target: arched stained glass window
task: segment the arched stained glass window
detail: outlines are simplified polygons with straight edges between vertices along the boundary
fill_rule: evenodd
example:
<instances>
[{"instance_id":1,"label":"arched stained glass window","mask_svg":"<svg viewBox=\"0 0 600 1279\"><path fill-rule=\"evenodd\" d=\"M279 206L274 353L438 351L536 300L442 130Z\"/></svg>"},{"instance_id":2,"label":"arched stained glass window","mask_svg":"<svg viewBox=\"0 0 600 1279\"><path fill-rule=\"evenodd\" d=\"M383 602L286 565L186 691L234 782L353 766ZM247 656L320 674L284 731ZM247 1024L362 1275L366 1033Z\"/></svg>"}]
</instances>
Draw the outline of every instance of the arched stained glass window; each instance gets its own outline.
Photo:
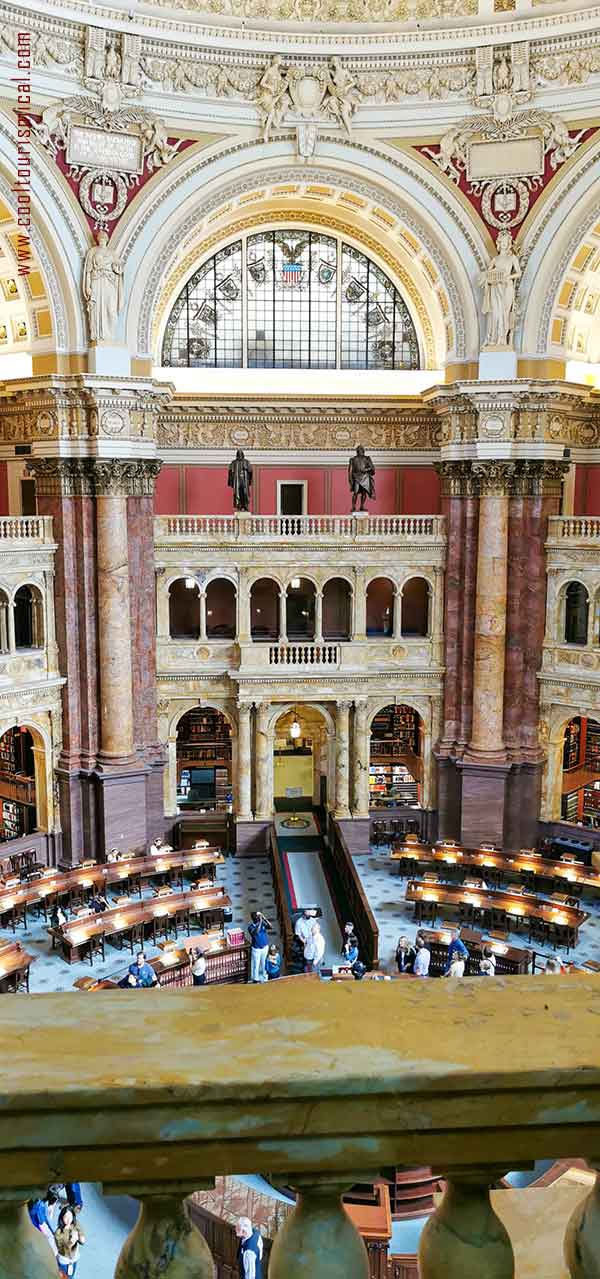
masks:
<instances>
[{"instance_id":1,"label":"arched stained glass window","mask_svg":"<svg viewBox=\"0 0 600 1279\"><path fill-rule=\"evenodd\" d=\"M220 367L344 369L418 369L419 349L414 325L403 299L389 277L376 264L352 246L320 232L292 229L260 232L227 246L202 266L186 284L169 317L163 342L162 363L168 367Z\"/></svg>"}]
</instances>

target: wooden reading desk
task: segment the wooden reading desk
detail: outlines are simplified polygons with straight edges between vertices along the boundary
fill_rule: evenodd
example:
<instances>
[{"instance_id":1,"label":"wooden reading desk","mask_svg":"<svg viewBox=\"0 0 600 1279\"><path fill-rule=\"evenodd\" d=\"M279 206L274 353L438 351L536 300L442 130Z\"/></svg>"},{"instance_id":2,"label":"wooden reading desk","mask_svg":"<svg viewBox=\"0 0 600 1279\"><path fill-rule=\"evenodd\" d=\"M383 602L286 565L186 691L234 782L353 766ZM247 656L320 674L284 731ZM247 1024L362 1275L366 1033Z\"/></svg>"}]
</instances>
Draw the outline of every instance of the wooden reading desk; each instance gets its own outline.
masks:
<instances>
[{"instance_id":1,"label":"wooden reading desk","mask_svg":"<svg viewBox=\"0 0 600 1279\"><path fill-rule=\"evenodd\" d=\"M432 847L421 844L417 845L404 842L395 846L389 858L401 867L404 862L427 866L436 865L447 867L449 877L456 871L479 871L486 879L486 872L497 872L502 878L516 877L528 881L537 880L540 884L544 881L565 880L565 892L578 896L584 891L600 892L600 872L567 857L556 860L549 860L533 850L522 850L518 853L507 854L495 849L482 847L468 850L455 842L440 842Z\"/></svg>"},{"instance_id":2,"label":"wooden reading desk","mask_svg":"<svg viewBox=\"0 0 600 1279\"><path fill-rule=\"evenodd\" d=\"M64 958L70 963L79 962L91 942L97 939L117 938L132 929L141 927L140 944L143 935L147 935L156 943L157 932L165 929L168 920L176 916L183 926L189 926L190 917L202 916L207 927L216 924L223 926L225 911L230 909L231 902L222 889L214 891L212 883L208 882L196 889L127 903L112 909L72 919L59 930L53 931L60 941Z\"/></svg>"},{"instance_id":3,"label":"wooden reading desk","mask_svg":"<svg viewBox=\"0 0 600 1279\"><path fill-rule=\"evenodd\" d=\"M410 880L406 890L406 900L414 903L416 920L420 923L424 913L430 911L433 918L441 911L441 907L471 908L471 913L485 920L486 915L491 917L492 912L505 914L510 926L518 931L521 921L539 921L553 928L565 946L576 945L579 927L589 918L587 913L564 902L554 903L527 892L469 888L465 885L456 885L437 882L425 882Z\"/></svg>"},{"instance_id":4,"label":"wooden reading desk","mask_svg":"<svg viewBox=\"0 0 600 1279\"><path fill-rule=\"evenodd\" d=\"M184 875L206 871L206 878L214 882L216 867L225 861L219 850L218 849L185 850L154 856L142 856L116 862L81 865L63 873L48 867L39 878L23 884L0 887L0 927L10 920L14 929L15 922L27 923L27 908L32 907L41 908L46 918L49 906L66 897L72 898L93 890L104 892L110 885L121 884L128 890L142 891L142 881L161 876L170 878L175 872L183 889Z\"/></svg>"},{"instance_id":5,"label":"wooden reading desk","mask_svg":"<svg viewBox=\"0 0 600 1279\"><path fill-rule=\"evenodd\" d=\"M15 941L9 941L0 945L0 993L15 993L20 989L29 992L29 970L36 957L23 950L19 942Z\"/></svg>"},{"instance_id":6,"label":"wooden reading desk","mask_svg":"<svg viewBox=\"0 0 600 1279\"><path fill-rule=\"evenodd\" d=\"M214 929L207 932L159 945L162 953L147 961L156 974L160 987L186 987L192 985L190 950L201 947L206 960L206 985L245 982L248 974L248 958L249 944L245 941L231 946L221 930ZM108 978L96 978L91 975L77 979L74 984L77 989L95 993L100 990L119 988L119 982L127 973L123 971Z\"/></svg>"}]
</instances>

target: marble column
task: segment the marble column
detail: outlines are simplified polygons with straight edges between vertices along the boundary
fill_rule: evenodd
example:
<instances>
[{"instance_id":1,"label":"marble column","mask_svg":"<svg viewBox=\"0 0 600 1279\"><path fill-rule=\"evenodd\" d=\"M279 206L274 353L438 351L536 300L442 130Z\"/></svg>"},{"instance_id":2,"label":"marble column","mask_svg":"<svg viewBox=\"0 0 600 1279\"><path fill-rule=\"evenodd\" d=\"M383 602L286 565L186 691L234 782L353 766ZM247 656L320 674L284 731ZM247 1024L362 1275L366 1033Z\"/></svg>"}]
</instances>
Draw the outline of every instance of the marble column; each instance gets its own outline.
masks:
<instances>
[{"instance_id":1,"label":"marble column","mask_svg":"<svg viewBox=\"0 0 600 1279\"><path fill-rule=\"evenodd\" d=\"M357 573L353 595L352 639L360 641L366 639L366 595L365 576L364 572Z\"/></svg>"},{"instance_id":2,"label":"marble column","mask_svg":"<svg viewBox=\"0 0 600 1279\"><path fill-rule=\"evenodd\" d=\"M281 590L279 598L279 644L287 644L287 591Z\"/></svg>"},{"instance_id":3,"label":"marble column","mask_svg":"<svg viewBox=\"0 0 600 1279\"><path fill-rule=\"evenodd\" d=\"M44 574L45 588L44 631L49 673L58 673L58 648L56 637L54 602L54 593L55 575L53 570L46 570Z\"/></svg>"},{"instance_id":4,"label":"marble column","mask_svg":"<svg viewBox=\"0 0 600 1279\"><path fill-rule=\"evenodd\" d=\"M368 709L366 700L355 700L353 746L353 816L356 818L369 819L369 774L370 752L370 730L368 724Z\"/></svg>"},{"instance_id":5,"label":"marble column","mask_svg":"<svg viewBox=\"0 0 600 1279\"><path fill-rule=\"evenodd\" d=\"M251 800L251 706L246 703L240 703L238 707L238 741L237 764L237 808L236 821L252 821Z\"/></svg>"},{"instance_id":6,"label":"marble column","mask_svg":"<svg viewBox=\"0 0 600 1279\"><path fill-rule=\"evenodd\" d=\"M251 608L250 591L248 583L248 578L246 572L240 571L237 598L237 637L239 643L248 643L251 638Z\"/></svg>"},{"instance_id":7,"label":"marble column","mask_svg":"<svg viewBox=\"0 0 600 1279\"><path fill-rule=\"evenodd\" d=\"M121 765L132 761L134 753L133 702L127 520L127 499L123 490L110 492L110 483L96 499L97 557L98 571L98 620L100 687L100 748L99 757L104 765Z\"/></svg>"},{"instance_id":8,"label":"marble column","mask_svg":"<svg viewBox=\"0 0 600 1279\"><path fill-rule=\"evenodd\" d=\"M394 591L393 614L393 639L400 639L402 634L402 607L403 593L400 587L396 587Z\"/></svg>"},{"instance_id":9,"label":"marble column","mask_svg":"<svg viewBox=\"0 0 600 1279\"><path fill-rule=\"evenodd\" d=\"M157 626L157 637L159 641L164 641L169 639L170 631L169 590L165 588L164 581L165 571L165 567L157 567L155 570L156 610Z\"/></svg>"},{"instance_id":10,"label":"marble column","mask_svg":"<svg viewBox=\"0 0 600 1279\"><path fill-rule=\"evenodd\" d=\"M8 624L8 651L12 654L14 654L16 650L15 629L14 604L14 600L10 600L8 607L8 612L7 616Z\"/></svg>"},{"instance_id":11,"label":"marble column","mask_svg":"<svg viewBox=\"0 0 600 1279\"><path fill-rule=\"evenodd\" d=\"M268 728L271 710L270 702L260 702L256 708L255 753L255 776L256 780L255 817L260 820L271 820L272 814L270 775L272 766L271 751L271 743Z\"/></svg>"},{"instance_id":12,"label":"marble column","mask_svg":"<svg viewBox=\"0 0 600 1279\"><path fill-rule=\"evenodd\" d=\"M507 760L503 736L503 722L507 596L508 521L508 494L514 471L514 463L474 463L474 469L481 487L478 543L473 675L473 720L468 755L472 761L504 764Z\"/></svg>"},{"instance_id":13,"label":"marble column","mask_svg":"<svg viewBox=\"0 0 600 1279\"><path fill-rule=\"evenodd\" d=\"M369 1279L369 1263L365 1246L357 1229L342 1205L342 1195L354 1181L362 1179L360 1174L343 1176L332 1174L304 1174L294 1179L294 1187L298 1193L296 1206L274 1240L269 1263L269 1279Z\"/></svg>"},{"instance_id":14,"label":"marble column","mask_svg":"<svg viewBox=\"0 0 600 1279\"><path fill-rule=\"evenodd\" d=\"M350 702L342 701L337 703L336 720L336 747L335 812L336 818L350 818L349 795L349 724Z\"/></svg>"},{"instance_id":15,"label":"marble column","mask_svg":"<svg viewBox=\"0 0 600 1279\"><path fill-rule=\"evenodd\" d=\"M480 494L474 632L472 724L470 743L462 761L461 841L470 846L477 846L485 839L503 847L505 837L506 783L510 767L503 737L505 658L507 607L508 510L509 494L514 483L516 466L514 462L475 462L471 470Z\"/></svg>"},{"instance_id":16,"label":"marble column","mask_svg":"<svg viewBox=\"0 0 600 1279\"><path fill-rule=\"evenodd\" d=\"M315 644L322 644L323 640L322 610L323 600L322 591L317 590L315 594L315 610L314 641Z\"/></svg>"}]
</instances>

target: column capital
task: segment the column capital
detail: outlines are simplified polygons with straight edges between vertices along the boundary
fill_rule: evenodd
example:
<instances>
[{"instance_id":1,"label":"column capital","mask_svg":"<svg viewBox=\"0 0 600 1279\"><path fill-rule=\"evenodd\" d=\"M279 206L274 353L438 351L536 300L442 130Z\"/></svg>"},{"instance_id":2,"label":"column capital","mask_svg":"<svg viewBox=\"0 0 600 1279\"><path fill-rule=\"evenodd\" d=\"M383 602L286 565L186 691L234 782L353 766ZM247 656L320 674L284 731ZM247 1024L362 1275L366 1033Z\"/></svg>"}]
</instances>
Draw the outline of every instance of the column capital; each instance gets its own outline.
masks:
<instances>
[{"instance_id":1,"label":"column capital","mask_svg":"<svg viewBox=\"0 0 600 1279\"><path fill-rule=\"evenodd\" d=\"M472 471L472 463L466 459L459 461L445 461L434 463L434 467L440 477L442 497L468 497L477 495L476 487Z\"/></svg>"},{"instance_id":2,"label":"column capital","mask_svg":"<svg viewBox=\"0 0 600 1279\"><path fill-rule=\"evenodd\" d=\"M517 463L513 461L504 461L491 460L472 462L472 475L477 494L481 497L502 496L507 496L514 491Z\"/></svg>"},{"instance_id":3,"label":"column capital","mask_svg":"<svg viewBox=\"0 0 600 1279\"><path fill-rule=\"evenodd\" d=\"M156 478L163 464L159 459L120 460L112 459L104 461L87 458L53 458L30 458L27 463L27 470L35 479L39 496L79 497L84 496L153 496Z\"/></svg>"}]
</instances>

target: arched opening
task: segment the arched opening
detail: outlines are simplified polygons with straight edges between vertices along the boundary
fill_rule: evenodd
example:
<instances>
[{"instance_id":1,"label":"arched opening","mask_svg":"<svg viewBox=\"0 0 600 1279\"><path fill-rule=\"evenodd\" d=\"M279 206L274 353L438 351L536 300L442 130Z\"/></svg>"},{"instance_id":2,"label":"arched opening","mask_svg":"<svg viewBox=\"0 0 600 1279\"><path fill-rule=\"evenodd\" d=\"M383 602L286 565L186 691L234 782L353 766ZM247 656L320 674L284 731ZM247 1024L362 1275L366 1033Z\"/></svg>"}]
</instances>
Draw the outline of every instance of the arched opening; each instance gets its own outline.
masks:
<instances>
[{"instance_id":1,"label":"arched opening","mask_svg":"<svg viewBox=\"0 0 600 1279\"><path fill-rule=\"evenodd\" d=\"M394 629L394 602L395 590L393 582L389 579L384 577L378 577L368 583L366 597L366 627L368 636L379 637L392 637Z\"/></svg>"},{"instance_id":2,"label":"arched opening","mask_svg":"<svg viewBox=\"0 0 600 1279\"><path fill-rule=\"evenodd\" d=\"M372 720L371 729L369 778L370 808L401 808L421 806L423 773L423 722L417 711L405 704L390 704L378 711Z\"/></svg>"},{"instance_id":3,"label":"arched opening","mask_svg":"<svg viewBox=\"0 0 600 1279\"><path fill-rule=\"evenodd\" d=\"M171 638L197 640L200 636L200 589L194 578L181 578L171 584L169 592L169 633Z\"/></svg>"},{"instance_id":4,"label":"arched opening","mask_svg":"<svg viewBox=\"0 0 600 1279\"><path fill-rule=\"evenodd\" d=\"M236 638L236 590L234 584L227 579L214 579L208 583L206 590L206 634L209 639L225 639Z\"/></svg>"},{"instance_id":5,"label":"arched opening","mask_svg":"<svg viewBox=\"0 0 600 1279\"><path fill-rule=\"evenodd\" d=\"M4 590L0 590L0 653L8 653L10 648L9 641L9 599L7 594Z\"/></svg>"},{"instance_id":6,"label":"arched opening","mask_svg":"<svg viewBox=\"0 0 600 1279\"><path fill-rule=\"evenodd\" d=\"M251 639L258 641L277 640L279 635L279 610L280 588L277 582L269 578L262 578L253 583L250 594L250 621Z\"/></svg>"},{"instance_id":7,"label":"arched opening","mask_svg":"<svg viewBox=\"0 0 600 1279\"><path fill-rule=\"evenodd\" d=\"M44 644L43 603L41 592L37 587L29 585L22 585L15 593L14 606L15 647L19 649L42 648Z\"/></svg>"},{"instance_id":8,"label":"arched opening","mask_svg":"<svg viewBox=\"0 0 600 1279\"><path fill-rule=\"evenodd\" d=\"M273 763L274 769L273 786L275 811L309 810L314 807L326 807L329 764L329 738L325 718L316 707L299 704L283 713L276 722L274 729Z\"/></svg>"},{"instance_id":9,"label":"arched opening","mask_svg":"<svg viewBox=\"0 0 600 1279\"><path fill-rule=\"evenodd\" d=\"M36 790L36 763L32 733L26 728L13 727L5 732L0 739L0 840L6 841L30 834L37 827Z\"/></svg>"},{"instance_id":10,"label":"arched opening","mask_svg":"<svg viewBox=\"0 0 600 1279\"><path fill-rule=\"evenodd\" d=\"M405 583L402 590L401 615L401 630L402 636L411 637L411 636L424 637L428 635L429 627L429 584L424 578L414 577Z\"/></svg>"},{"instance_id":11,"label":"arched opening","mask_svg":"<svg viewBox=\"0 0 600 1279\"><path fill-rule=\"evenodd\" d=\"M351 617L352 595L350 584L343 578L332 578L324 584L322 599L322 628L323 638L329 640L349 640L351 636Z\"/></svg>"},{"instance_id":12,"label":"arched opening","mask_svg":"<svg viewBox=\"0 0 600 1279\"><path fill-rule=\"evenodd\" d=\"M572 644L583 645L587 644L589 608L589 597L586 588L578 581L568 582L565 593L565 625L564 638L566 643Z\"/></svg>"},{"instance_id":13,"label":"arched opening","mask_svg":"<svg viewBox=\"0 0 600 1279\"><path fill-rule=\"evenodd\" d=\"M195 810L204 811L230 811L232 804L232 755L231 732L229 721L219 710L208 706L201 706L189 710L179 720L176 739L177 805L179 811Z\"/></svg>"},{"instance_id":14,"label":"arched opening","mask_svg":"<svg viewBox=\"0 0 600 1279\"><path fill-rule=\"evenodd\" d=\"M315 588L313 583L305 578L293 577L288 586L286 596L286 633L289 640L313 640L315 631Z\"/></svg>"},{"instance_id":15,"label":"arched opening","mask_svg":"<svg viewBox=\"0 0 600 1279\"><path fill-rule=\"evenodd\" d=\"M600 828L600 722L585 716L575 716L566 726L564 735L561 814L563 820L584 826Z\"/></svg>"}]
</instances>

